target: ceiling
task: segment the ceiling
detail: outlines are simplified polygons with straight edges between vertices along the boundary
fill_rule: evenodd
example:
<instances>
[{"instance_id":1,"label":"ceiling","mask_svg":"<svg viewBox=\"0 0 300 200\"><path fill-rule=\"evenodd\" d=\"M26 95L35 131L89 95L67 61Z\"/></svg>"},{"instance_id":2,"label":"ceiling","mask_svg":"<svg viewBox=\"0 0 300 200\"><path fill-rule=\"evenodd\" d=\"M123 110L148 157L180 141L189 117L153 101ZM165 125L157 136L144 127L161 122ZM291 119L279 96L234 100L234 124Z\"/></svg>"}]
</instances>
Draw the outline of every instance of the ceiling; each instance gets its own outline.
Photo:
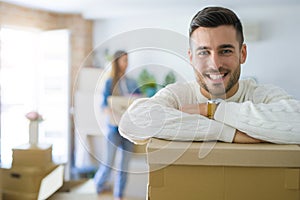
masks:
<instances>
[{"instance_id":1,"label":"ceiling","mask_svg":"<svg viewBox=\"0 0 300 200\"><path fill-rule=\"evenodd\" d=\"M139 15L139 16L148 14L155 15L162 15L167 12L177 13L188 12L197 10L201 7L208 5L220 5L234 7L257 5L276 5L281 6L289 4L295 4L299 5L300 1L298 0L225 0L227 1L221 0L0 0L1 1L32 8L45 10L54 12L80 14L85 18L90 19L98 19L129 16Z\"/></svg>"}]
</instances>

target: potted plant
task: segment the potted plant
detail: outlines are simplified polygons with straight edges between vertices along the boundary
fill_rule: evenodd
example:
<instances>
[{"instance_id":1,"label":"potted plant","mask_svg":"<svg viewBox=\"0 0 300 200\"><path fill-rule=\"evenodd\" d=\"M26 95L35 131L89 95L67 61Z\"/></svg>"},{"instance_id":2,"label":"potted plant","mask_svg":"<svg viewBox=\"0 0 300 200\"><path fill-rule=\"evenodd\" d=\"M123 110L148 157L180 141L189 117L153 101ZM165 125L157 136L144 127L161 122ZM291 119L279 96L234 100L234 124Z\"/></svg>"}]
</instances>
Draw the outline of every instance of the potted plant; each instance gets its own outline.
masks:
<instances>
[{"instance_id":1,"label":"potted plant","mask_svg":"<svg viewBox=\"0 0 300 200\"><path fill-rule=\"evenodd\" d=\"M154 76L155 75L150 74L147 69L143 69L141 73L139 75L138 79L138 83L140 87L141 93L148 97L154 96L153 95L156 93L157 89L157 85L156 80Z\"/></svg>"}]
</instances>

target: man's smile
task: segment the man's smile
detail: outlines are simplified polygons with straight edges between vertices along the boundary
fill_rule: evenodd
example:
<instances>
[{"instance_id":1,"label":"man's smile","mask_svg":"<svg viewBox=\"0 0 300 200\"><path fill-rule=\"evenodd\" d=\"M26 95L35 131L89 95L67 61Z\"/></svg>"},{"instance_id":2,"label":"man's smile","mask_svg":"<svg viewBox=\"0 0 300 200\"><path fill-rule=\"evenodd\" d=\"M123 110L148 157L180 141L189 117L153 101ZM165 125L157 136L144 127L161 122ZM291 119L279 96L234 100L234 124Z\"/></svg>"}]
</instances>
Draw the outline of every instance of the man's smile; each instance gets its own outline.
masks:
<instances>
[{"instance_id":1,"label":"man's smile","mask_svg":"<svg viewBox=\"0 0 300 200\"><path fill-rule=\"evenodd\" d=\"M204 76L205 77L207 78L214 83L216 83L223 82L225 78L226 78L229 73L228 72L226 73L205 73Z\"/></svg>"}]
</instances>

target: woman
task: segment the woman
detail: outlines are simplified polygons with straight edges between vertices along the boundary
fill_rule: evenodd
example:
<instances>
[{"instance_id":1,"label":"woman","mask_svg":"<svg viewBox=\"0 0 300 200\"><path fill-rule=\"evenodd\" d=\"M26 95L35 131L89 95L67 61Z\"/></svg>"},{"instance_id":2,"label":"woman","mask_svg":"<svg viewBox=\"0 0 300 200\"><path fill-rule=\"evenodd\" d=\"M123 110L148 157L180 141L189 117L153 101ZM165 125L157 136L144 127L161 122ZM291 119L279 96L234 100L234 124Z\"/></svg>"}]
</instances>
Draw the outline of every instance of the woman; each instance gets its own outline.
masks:
<instances>
[{"instance_id":1,"label":"woman","mask_svg":"<svg viewBox=\"0 0 300 200\"><path fill-rule=\"evenodd\" d=\"M105 163L102 164L96 173L94 178L96 186L97 192L99 194L107 189L106 183L109 179L114 162L117 148L121 150L121 158L120 167L118 167L116 180L114 186L114 198L117 200L121 200L124 194L123 194L127 179L127 174L130 157L131 153L133 149L133 143L124 138L119 134L117 126L110 123L108 125L107 145L106 150L106 158ZM103 106L108 112L112 112L110 108L108 108L108 96L127 96L140 93L136 81L133 80L126 77L125 73L128 66L128 56L126 52L119 50L113 56L111 76L106 82L103 94Z\"/></svg>"}]
</instances>

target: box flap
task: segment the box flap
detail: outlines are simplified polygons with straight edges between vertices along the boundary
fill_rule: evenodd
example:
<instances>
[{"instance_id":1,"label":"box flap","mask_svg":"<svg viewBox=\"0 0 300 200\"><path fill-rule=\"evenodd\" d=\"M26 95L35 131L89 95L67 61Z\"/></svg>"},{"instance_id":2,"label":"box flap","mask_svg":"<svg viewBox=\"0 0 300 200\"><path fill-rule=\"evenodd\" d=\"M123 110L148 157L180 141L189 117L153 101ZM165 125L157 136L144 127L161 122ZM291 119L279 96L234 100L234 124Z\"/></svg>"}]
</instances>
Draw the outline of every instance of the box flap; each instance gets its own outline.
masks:
<instances>
[{"instance_id":1,"label":"box flap","mask_svg":"<svg viewBox=\"0 0 300 200\"><path fill-rule=\"evenodd\" d=\"M151 164L167 165L171 164L176 165L199 165L222 166L238 166L261 167L300 167L300 145L283 145L266 143L256 144L239 144L233 143L211 142L185 142L161 140L153 138L148 144L147 148L148 156L148 163ZM201 152L206 152L201 155Z\"/></svg>"},{"instance_id":2,"label":"box flap","mask_svg":"<svg viewBox=\"0 0 300 200\"><path fill-rule=\"evenodd\" d=\"M23 144L12 149L14 151L39 151L46 150L50 149L52 152L52 144L48 144L40 143L36 145L31 145L33 144L25 143L27 144Z\"/></svg>"}]
</instances>

